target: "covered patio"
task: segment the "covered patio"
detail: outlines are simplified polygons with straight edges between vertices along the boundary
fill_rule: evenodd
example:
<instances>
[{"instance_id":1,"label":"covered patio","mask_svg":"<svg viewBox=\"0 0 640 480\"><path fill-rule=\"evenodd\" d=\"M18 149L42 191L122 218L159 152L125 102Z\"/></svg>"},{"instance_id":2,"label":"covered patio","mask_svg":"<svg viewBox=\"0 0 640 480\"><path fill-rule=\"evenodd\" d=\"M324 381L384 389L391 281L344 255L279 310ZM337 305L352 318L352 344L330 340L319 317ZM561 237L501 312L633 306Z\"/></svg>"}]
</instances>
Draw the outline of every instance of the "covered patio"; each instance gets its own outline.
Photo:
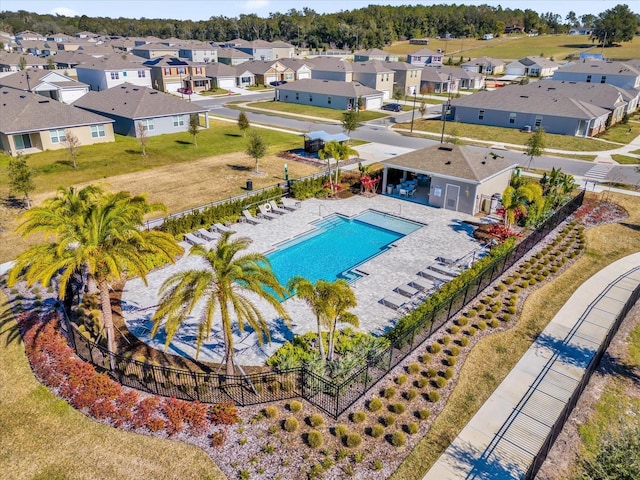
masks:
<instances>
[{"instance_id":1,"label":"covered patio","mask_svg":"<svg viewBox=\"0 0 640 480\"><path fill-rule=\"evenodd\" d=\"M309 153L314 153L322 150L325 144L331 141L335 141L341 143L349 140L351 138L343 133L330 134L322 130L305 133L304 136L304 150Z\"/></svg>"}]
</instances>

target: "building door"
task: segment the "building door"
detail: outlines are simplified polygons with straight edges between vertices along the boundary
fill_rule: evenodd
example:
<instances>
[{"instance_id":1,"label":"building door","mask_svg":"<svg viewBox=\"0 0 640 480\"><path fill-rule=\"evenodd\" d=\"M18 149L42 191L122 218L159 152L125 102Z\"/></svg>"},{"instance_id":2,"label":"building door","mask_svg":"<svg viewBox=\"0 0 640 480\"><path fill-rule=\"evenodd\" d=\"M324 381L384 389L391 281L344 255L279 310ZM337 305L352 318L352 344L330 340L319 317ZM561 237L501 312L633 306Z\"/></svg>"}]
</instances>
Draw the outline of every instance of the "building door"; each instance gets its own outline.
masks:
<instances>
[{"instance_id":1,"label":"building door","mask_svg":"<svg viewBox=\"0 0 640 480\"><path fill-rule=\"evenodd\" d=\"M460 190L460 186L450 184L446 184L445 192L444 205L445 208L451 210L458 211L458 206Z\"/></svg>"}]
</instances>

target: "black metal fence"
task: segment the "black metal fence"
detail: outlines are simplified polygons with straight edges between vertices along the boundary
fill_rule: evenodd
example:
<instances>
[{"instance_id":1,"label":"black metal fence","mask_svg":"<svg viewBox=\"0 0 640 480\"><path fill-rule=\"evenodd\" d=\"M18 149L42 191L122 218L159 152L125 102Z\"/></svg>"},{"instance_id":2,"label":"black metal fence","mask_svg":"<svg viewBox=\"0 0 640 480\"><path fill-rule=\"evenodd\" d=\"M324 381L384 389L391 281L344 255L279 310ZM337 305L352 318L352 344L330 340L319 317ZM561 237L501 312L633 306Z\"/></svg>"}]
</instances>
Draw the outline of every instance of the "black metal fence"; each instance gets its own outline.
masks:
<instances>
[{"instance_id":1,"label":"black metal fence","mask_svg":"<svg viewBox=\"0 0 640 480\"><path fill-rule=\"evenodd\" d=\"M564 425L571 414L581 395L588 384L592 374L598 366L601 360L618 330L620 325L629 312L640 298L640 285L634 290L621 311L615 320L602 343L591 360L583 376L552 428L523 479L528 480L533 480L546 458L557 437L563 429Z\"/></svg>"},{"instance_id":2,"label":"black metal fence","mask_svg":"<svg viewBox=\"0 0 640 480\"><path fill-rule=\"evenodd\" d=\"M584 197L584 190L558 210L511 251L496 259L463 287L444 300L429 313L421 318L409 329L403 333L386 349L375 357L368 358L350 377L340 383L315 374L303 367L284 371L273 371L242 375L227 376L199 363L199 372L150 364L126 356L108 353L105 348L92 342L83 336L74 328L70 329L73 346L80 357L107 372L121 384L151 393L183 399L212 403L229 400L243 406L301 397L336 419L359 399L385 375L449 320L477 297L479 293L519 260L581 205Z\"/></svg>"}]
</instances>

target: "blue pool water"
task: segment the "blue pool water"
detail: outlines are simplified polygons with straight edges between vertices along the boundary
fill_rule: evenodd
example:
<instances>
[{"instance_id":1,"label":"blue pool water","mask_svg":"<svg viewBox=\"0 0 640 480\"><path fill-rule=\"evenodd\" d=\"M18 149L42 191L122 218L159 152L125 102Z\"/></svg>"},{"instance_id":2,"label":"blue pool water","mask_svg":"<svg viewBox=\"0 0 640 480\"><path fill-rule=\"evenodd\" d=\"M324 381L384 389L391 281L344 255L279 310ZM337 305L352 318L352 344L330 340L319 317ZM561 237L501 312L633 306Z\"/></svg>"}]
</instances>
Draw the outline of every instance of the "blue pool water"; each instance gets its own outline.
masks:
<instances>
[{"instance_id":1,"label":"blue pool water","mask_svg":"<svg viewBox=\"0 0 640 480\"><path fill-rule=\"evenodd\" d=\"M391 243L422 227L421 224L369 210L351 219L340 215L331 215L315 223L316 229L279 245L277 250L267 255L273 269L281 284L285 285L293 276L302 276L313 282L319 279L332 281L338 278L353 280L361 275L352 270L365 261L385 251Z\"/></svg>"}]
</instances>

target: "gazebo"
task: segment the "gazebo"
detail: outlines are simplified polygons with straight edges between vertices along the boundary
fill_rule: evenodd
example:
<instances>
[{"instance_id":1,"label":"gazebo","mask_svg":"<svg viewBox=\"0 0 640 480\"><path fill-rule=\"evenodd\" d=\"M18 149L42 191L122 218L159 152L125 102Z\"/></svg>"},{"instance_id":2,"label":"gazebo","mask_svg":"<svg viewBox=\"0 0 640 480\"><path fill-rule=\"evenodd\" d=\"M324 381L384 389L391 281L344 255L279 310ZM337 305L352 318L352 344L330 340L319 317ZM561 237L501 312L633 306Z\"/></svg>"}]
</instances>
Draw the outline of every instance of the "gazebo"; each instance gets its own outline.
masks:
<instances>
[{"instance_id":1,"label":"gazebo","mask_svg":"<svg viewBox=\"0 0 640 480\"><path fill-rule=\"evenodd\" d=\"M309 132L304 134L304 150L309 153L313 153L317 152L323 148L325 144L331 141L337 141L339 144L350 139L345 133L329 134L322 130L320 131Z\"/></svg>"}]
</instances>

